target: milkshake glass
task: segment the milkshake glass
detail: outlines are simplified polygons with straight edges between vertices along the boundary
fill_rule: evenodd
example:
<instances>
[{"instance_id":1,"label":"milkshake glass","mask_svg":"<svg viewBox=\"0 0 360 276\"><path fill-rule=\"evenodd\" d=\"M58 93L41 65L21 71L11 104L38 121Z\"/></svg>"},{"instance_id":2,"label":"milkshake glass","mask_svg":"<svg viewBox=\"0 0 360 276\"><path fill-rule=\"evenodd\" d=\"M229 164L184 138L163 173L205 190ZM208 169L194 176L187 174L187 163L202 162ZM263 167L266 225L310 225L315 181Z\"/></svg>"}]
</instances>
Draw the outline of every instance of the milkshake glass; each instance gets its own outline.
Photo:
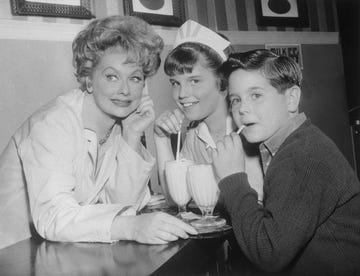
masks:
<instances>
[{"instance_id":1,"label":"milkshake glass","mask_svg":"<svg viewBox=\"0 0 360 276\"><path fill-rule=\"evenodd\" d=\"M224 219L222 219L213 217L213 211L215 207L219 197L220 192L218 186L211 164L202 164L198 165L189 165L188 170L187 176L190 193L196 204L200 210L202 214L202 219L192 222L193 226L198 227L218 226L226 224Z\"/></svg>"},{"instance_id":2,"label":"milkshake glass","mask_svg":"<svg viewBox=\"0 0 360 276\"><path fill-rule=\"evenodd\" d=\"M186 212L186 204L190 201L191 197L190 193L188 189L187 180L187 170L188 166L194 164L191 160L181 159L179 160L167 161L165 164L165 173L167 185L168 190L170 195L174 202L178 205L178 209L180 214Z\"/></svg>"}]
</instances>

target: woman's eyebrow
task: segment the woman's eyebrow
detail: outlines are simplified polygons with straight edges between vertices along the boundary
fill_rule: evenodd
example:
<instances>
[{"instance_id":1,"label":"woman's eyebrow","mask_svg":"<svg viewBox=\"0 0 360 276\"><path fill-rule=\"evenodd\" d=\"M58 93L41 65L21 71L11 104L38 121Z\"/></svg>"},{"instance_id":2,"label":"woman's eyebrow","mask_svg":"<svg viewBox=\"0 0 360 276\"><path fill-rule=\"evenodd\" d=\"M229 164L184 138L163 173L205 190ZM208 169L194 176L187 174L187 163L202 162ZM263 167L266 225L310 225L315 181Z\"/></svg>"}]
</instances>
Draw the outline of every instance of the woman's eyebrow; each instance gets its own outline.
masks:
<instances>
[{"instance_id":1,"label":"woman's eyebrow","mask_svg":"<svg viewBox=\"0 0 360 276\"><path fill-rule=\"evenodd\" d=\"M102 70L103 72L109 69L114 71L118 74L119 74L122 72L120 71L116 68L112 66L108 66L106 67ZM130 71L130 75L133 74L138 73L143 74L142 70L138 68L135 68L134 71Z\"/></svg>"}]
</instances>

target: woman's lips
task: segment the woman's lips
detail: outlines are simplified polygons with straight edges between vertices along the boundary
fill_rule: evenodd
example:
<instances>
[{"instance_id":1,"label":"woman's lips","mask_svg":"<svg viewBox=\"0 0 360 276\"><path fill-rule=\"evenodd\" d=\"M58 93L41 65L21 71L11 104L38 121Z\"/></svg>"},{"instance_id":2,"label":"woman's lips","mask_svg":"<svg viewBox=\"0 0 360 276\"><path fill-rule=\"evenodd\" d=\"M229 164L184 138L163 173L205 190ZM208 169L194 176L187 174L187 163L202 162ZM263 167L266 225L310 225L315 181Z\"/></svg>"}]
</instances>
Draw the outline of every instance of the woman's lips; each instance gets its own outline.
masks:
<instances>
[{"instance_id":1,"label":"woman's lips","mask_svg":"<svg viewBox=\"0 0 360 276\"><path fill-rule=\"evenodd\" d=\"M122 107L128 107L131 103L132 102L128 100L124 100L112 99L111 102L117 106Z\"/></svg>"}]
</instances>

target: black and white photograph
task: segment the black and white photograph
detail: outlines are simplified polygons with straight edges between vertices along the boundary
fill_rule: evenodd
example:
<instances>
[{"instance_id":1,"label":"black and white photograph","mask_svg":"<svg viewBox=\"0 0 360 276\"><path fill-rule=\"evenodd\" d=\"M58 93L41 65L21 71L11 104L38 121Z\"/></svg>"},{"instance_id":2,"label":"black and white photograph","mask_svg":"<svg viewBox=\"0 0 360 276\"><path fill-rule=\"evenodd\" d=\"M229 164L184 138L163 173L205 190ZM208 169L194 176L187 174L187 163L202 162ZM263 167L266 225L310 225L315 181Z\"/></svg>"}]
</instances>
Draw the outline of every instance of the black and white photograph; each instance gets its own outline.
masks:
<instances>
[{"instance_id":1,"label":"black and white photograph","mask_svg":"<svg viewBox=\"0 0 360 276\"><path fill-rule=\"evenodd\" d=\"M360 276L360 0L0 0L0 276L21 276L146 275L243 276Z\"/></svg>"}]
</instances>

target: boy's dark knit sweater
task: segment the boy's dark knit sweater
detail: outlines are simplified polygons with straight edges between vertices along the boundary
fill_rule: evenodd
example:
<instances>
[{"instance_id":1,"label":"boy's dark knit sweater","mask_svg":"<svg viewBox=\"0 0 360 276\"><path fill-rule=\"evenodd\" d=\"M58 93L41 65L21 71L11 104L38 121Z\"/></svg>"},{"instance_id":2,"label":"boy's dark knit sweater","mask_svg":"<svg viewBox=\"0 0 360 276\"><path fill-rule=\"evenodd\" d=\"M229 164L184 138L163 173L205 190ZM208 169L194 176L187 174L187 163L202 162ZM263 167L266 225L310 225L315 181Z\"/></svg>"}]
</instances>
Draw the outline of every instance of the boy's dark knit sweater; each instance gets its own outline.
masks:
<instances>
[{"instance_id":1,"label":"boy's dark knit sweater","mask_svg":"<svg viewBox=\"0 0 360 276\"><path fill-rule=\"evenodd\" d=\"M233 174L221 180L219 187L232 223L235 236L242 251L250 261L267 271L280 271L284 269L290 269L294 274L337 275L354 275L360 272L359 268L360 252L360 185L352 168L333 142L307 120L285 140L269 165L264 181L264 196L263 207L257 203L257 193L250 187L245 173Z\"/></svg>"}]
</instances>

